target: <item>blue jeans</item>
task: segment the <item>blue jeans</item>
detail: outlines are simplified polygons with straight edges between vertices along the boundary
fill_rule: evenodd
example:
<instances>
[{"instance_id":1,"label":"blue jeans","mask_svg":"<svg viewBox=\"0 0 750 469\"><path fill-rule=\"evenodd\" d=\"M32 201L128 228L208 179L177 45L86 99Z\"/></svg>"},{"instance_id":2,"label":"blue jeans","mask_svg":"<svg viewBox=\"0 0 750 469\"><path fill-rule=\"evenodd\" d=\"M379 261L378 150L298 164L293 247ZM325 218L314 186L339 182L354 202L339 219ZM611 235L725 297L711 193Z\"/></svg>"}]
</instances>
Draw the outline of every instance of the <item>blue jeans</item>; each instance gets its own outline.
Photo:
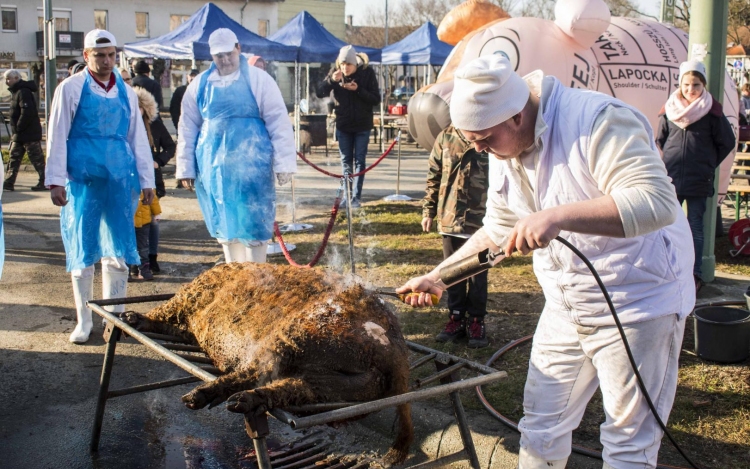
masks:
<instances>
[{"instance_id":1,"label":"blue jeans","mask_svg":"<svg viewBox=\"0 0 750 469\"><path fill-rule=\"evenodd\" d=\"M687 210L687 219L692 233L695 255L695 262L693 270L694 275L702 279L702 257L704 241L703 223L703 219L706 209L707 201L707 197L686 197L678 195L678 200L681 205L686 200Z\"/></svg>"},{"instance_id":2,"label":"blue jeans","mask_svg":"<svg viewBox=\"0 0 750 469\"><path fill-rule=\"evenodd\" d=\"M340 156L344 173L354 174L363 171L366 167L366 156L371 130L356 132L348 132L337 130L336 137L339 143ZM354 178L352 185L352 200L360 200L361 196L364 179L364 175Z\"/></svg>"}]
</instances>

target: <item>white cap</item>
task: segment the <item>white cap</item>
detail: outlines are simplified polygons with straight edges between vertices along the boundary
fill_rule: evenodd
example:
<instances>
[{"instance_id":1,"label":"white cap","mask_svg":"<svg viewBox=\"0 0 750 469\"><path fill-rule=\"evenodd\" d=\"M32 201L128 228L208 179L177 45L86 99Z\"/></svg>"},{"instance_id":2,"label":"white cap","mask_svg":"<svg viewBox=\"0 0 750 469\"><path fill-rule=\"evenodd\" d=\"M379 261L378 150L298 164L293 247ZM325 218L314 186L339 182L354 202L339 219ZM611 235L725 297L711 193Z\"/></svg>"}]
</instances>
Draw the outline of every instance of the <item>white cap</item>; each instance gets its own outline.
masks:
<instances>
[{"instance_id":1,"label":"white cap","mask_svg":"<svg viewBox=\"0 0 750 469\"><path fill-rule=\"evenodd\" d=\"M525 80L516 73L507 58L499 53L476 58L454 72L454 86L450 104L450 116L455 128L470 131L478 131L488 129L509 119L523 110L529 98L530 90Z\"/></svg>"},{"instance_id":2,"label":"white cap","mask_svg":"<svg viewBox=\"0 0 750 469\"><path fill-rule=\"evenodd\" d=\"M706 70L705 65L701 62L697 60L691 60L684 62L680 65L679 74L679 82L681 83L682 78L685 73L692 71L700 73L706 81Z\"/></svg>"},{"instance_id":3,"label":"white cap","mask_svg":"<svg viewBox=\"0 0 750 469\"><path fill-rule=\"evenodd\" d=\"M237 37L234 32L227 28L220 28L212 32L208 40L211 55L230 52L234 49L236 44L239 42Z\"/></svg>"},{"instance_id":4,"label":"white cap","mask_svg":"<svg viewBox=\"0 0 750 469\"><path fill-rule=\"evenodd\" d=\"M117 46L116 40L113 34L105 30L99 29L94 29L86 34L84 41L84 48L89 49L94 48L113 47Z\"/></svg>"},{"instance_id":5,"label":"white cap","mask_svg":"<svg viewBox=\"0 0 750 469\"><path fill-rule=\"evenodd\" d=\"M346 63L350 64L357 65L357 60L356 51L352 45L348 45L341 48L337 60L340 63Z\"/></svg>"}]
</instances>

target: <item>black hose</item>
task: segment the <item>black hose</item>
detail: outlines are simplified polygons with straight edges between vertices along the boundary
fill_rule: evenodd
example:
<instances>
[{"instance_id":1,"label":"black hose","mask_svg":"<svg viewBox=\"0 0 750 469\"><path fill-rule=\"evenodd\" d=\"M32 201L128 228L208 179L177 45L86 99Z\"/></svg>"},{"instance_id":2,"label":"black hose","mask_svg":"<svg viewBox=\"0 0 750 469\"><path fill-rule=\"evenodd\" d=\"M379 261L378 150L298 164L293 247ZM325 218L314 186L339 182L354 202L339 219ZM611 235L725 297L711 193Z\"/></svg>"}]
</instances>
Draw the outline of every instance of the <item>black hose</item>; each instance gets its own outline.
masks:
<instances>
[{"instance_id":1,"label":"black hose","mask_svg":"<svg viewBox=\"0 0 750 469\"><path fill-rule=\"evenodd\" d=\"M558 235L555 239L567 247L583 261L591 272L600 288L612 314L621 337L632 368L649 407L657 422L675 448L694 469L702 469L692 461L678 445L659 416L639 372L622 326L620 322L610 296L596 270L587 258L575 247ZM477 385L476 392L482 404L489 413L504 424L518 431L518 427L516 423L496 411L489 403L482 392L481 387ZM490 366L507 351L531 339L533 334L514 341L497 351L487 362L485 366ZM601 453L594 450L576 445L571 445L574 452L601 459ZM675 466L657 465L657 468L671 469Z\"/></svg>"}]
</instances>

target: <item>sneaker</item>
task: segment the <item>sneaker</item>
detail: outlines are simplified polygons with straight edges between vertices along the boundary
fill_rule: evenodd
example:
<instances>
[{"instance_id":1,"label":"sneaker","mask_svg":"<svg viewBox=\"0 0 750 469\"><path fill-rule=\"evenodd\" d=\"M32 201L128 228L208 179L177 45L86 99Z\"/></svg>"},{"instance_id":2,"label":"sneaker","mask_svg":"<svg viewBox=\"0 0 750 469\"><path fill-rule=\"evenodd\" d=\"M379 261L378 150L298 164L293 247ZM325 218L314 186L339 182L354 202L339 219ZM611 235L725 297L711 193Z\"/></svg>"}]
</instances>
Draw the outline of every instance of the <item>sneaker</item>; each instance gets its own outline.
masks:
<instances>
[{"instance_id":1,"label":"sneaker","mask_svg":"<svg viewBox=\"0 0 750 469\"><path fill-rule=\"evenodd\" d=\"M48 191L49 189L44 184L44 183L39 182L36 186L32 186L31 189L33 191Z\"/></svg>"},{"instance_id":2,"label":"sneaker","mask_svg":"<svg viewBox=\"0 0 750 469\"><path fill-rule=\"evenodd\" d=\"M443 331L438 334L435 338L436 341L441 342L454 342L465 337L466 335L466 320L464 314L461 312L456 311L450 314L450 318Z\"/></svg>"},{"instance_id":3,"label":"sneaker","mask_svg":"<svg viewBox=\"0 0 750 469\"><path fill-rule=\"evenodd\" d=\"M489 342L487 338L483 319L478 317L470 318L470 323L467 325L466 332L469 338L468 345L469 348L483 348L488 346Z\"/></svg>"},{"instance_id":4,"label":"sneaker","mask_svg":"<svg viewBox=\"0 0 750 469\"><path fill-rule=\"evenodd\" d=\"M351 205L352 208L359 208L361 207L361 203L360 203L359 199L353 199Z\"/></svg>"},{"instance_id":5,"label":"sneaker","mask_svg":"<svg viewBox=\"0 0 750 469\"><path fill-rule=\"evenodd\" d=\"M142 264L139 269L140 277L142 279L148 281L152 281L154 278L153 274L150 268L150 264L148 262Z\"/></svg>"},{"instance_id":6,"label":"sneaker","mask_svg":"<svg viewBox=\"0 0 750 469\"><path fill-rule=\"evenodd\" d=\"M14 184L8 183L9 182L4 182L3 186L3 190L6 191L14 191Z\"/></svg>"}]
</instances>

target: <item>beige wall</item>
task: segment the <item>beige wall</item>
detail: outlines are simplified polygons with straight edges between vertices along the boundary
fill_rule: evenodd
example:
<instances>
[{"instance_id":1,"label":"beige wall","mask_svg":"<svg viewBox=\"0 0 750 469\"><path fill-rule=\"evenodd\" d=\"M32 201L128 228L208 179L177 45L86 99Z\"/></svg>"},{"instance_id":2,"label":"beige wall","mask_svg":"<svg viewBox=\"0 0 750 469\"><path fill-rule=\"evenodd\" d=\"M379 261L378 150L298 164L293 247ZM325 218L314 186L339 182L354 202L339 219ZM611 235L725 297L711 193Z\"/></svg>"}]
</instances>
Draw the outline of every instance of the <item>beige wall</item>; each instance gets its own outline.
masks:
<instances>
[{"instance_id":1,"label":"beige wall","mask_svg":"<svg viewBox=\"0 0 750 469\"><path fill-rule=\"evenodd\" d=\"M301 11L306 10L322 24L328 31L341 40L345 40L345 4L344 0L286 0L278 4L278 27L280 28Z\"/></svg>"}]
</instances>

